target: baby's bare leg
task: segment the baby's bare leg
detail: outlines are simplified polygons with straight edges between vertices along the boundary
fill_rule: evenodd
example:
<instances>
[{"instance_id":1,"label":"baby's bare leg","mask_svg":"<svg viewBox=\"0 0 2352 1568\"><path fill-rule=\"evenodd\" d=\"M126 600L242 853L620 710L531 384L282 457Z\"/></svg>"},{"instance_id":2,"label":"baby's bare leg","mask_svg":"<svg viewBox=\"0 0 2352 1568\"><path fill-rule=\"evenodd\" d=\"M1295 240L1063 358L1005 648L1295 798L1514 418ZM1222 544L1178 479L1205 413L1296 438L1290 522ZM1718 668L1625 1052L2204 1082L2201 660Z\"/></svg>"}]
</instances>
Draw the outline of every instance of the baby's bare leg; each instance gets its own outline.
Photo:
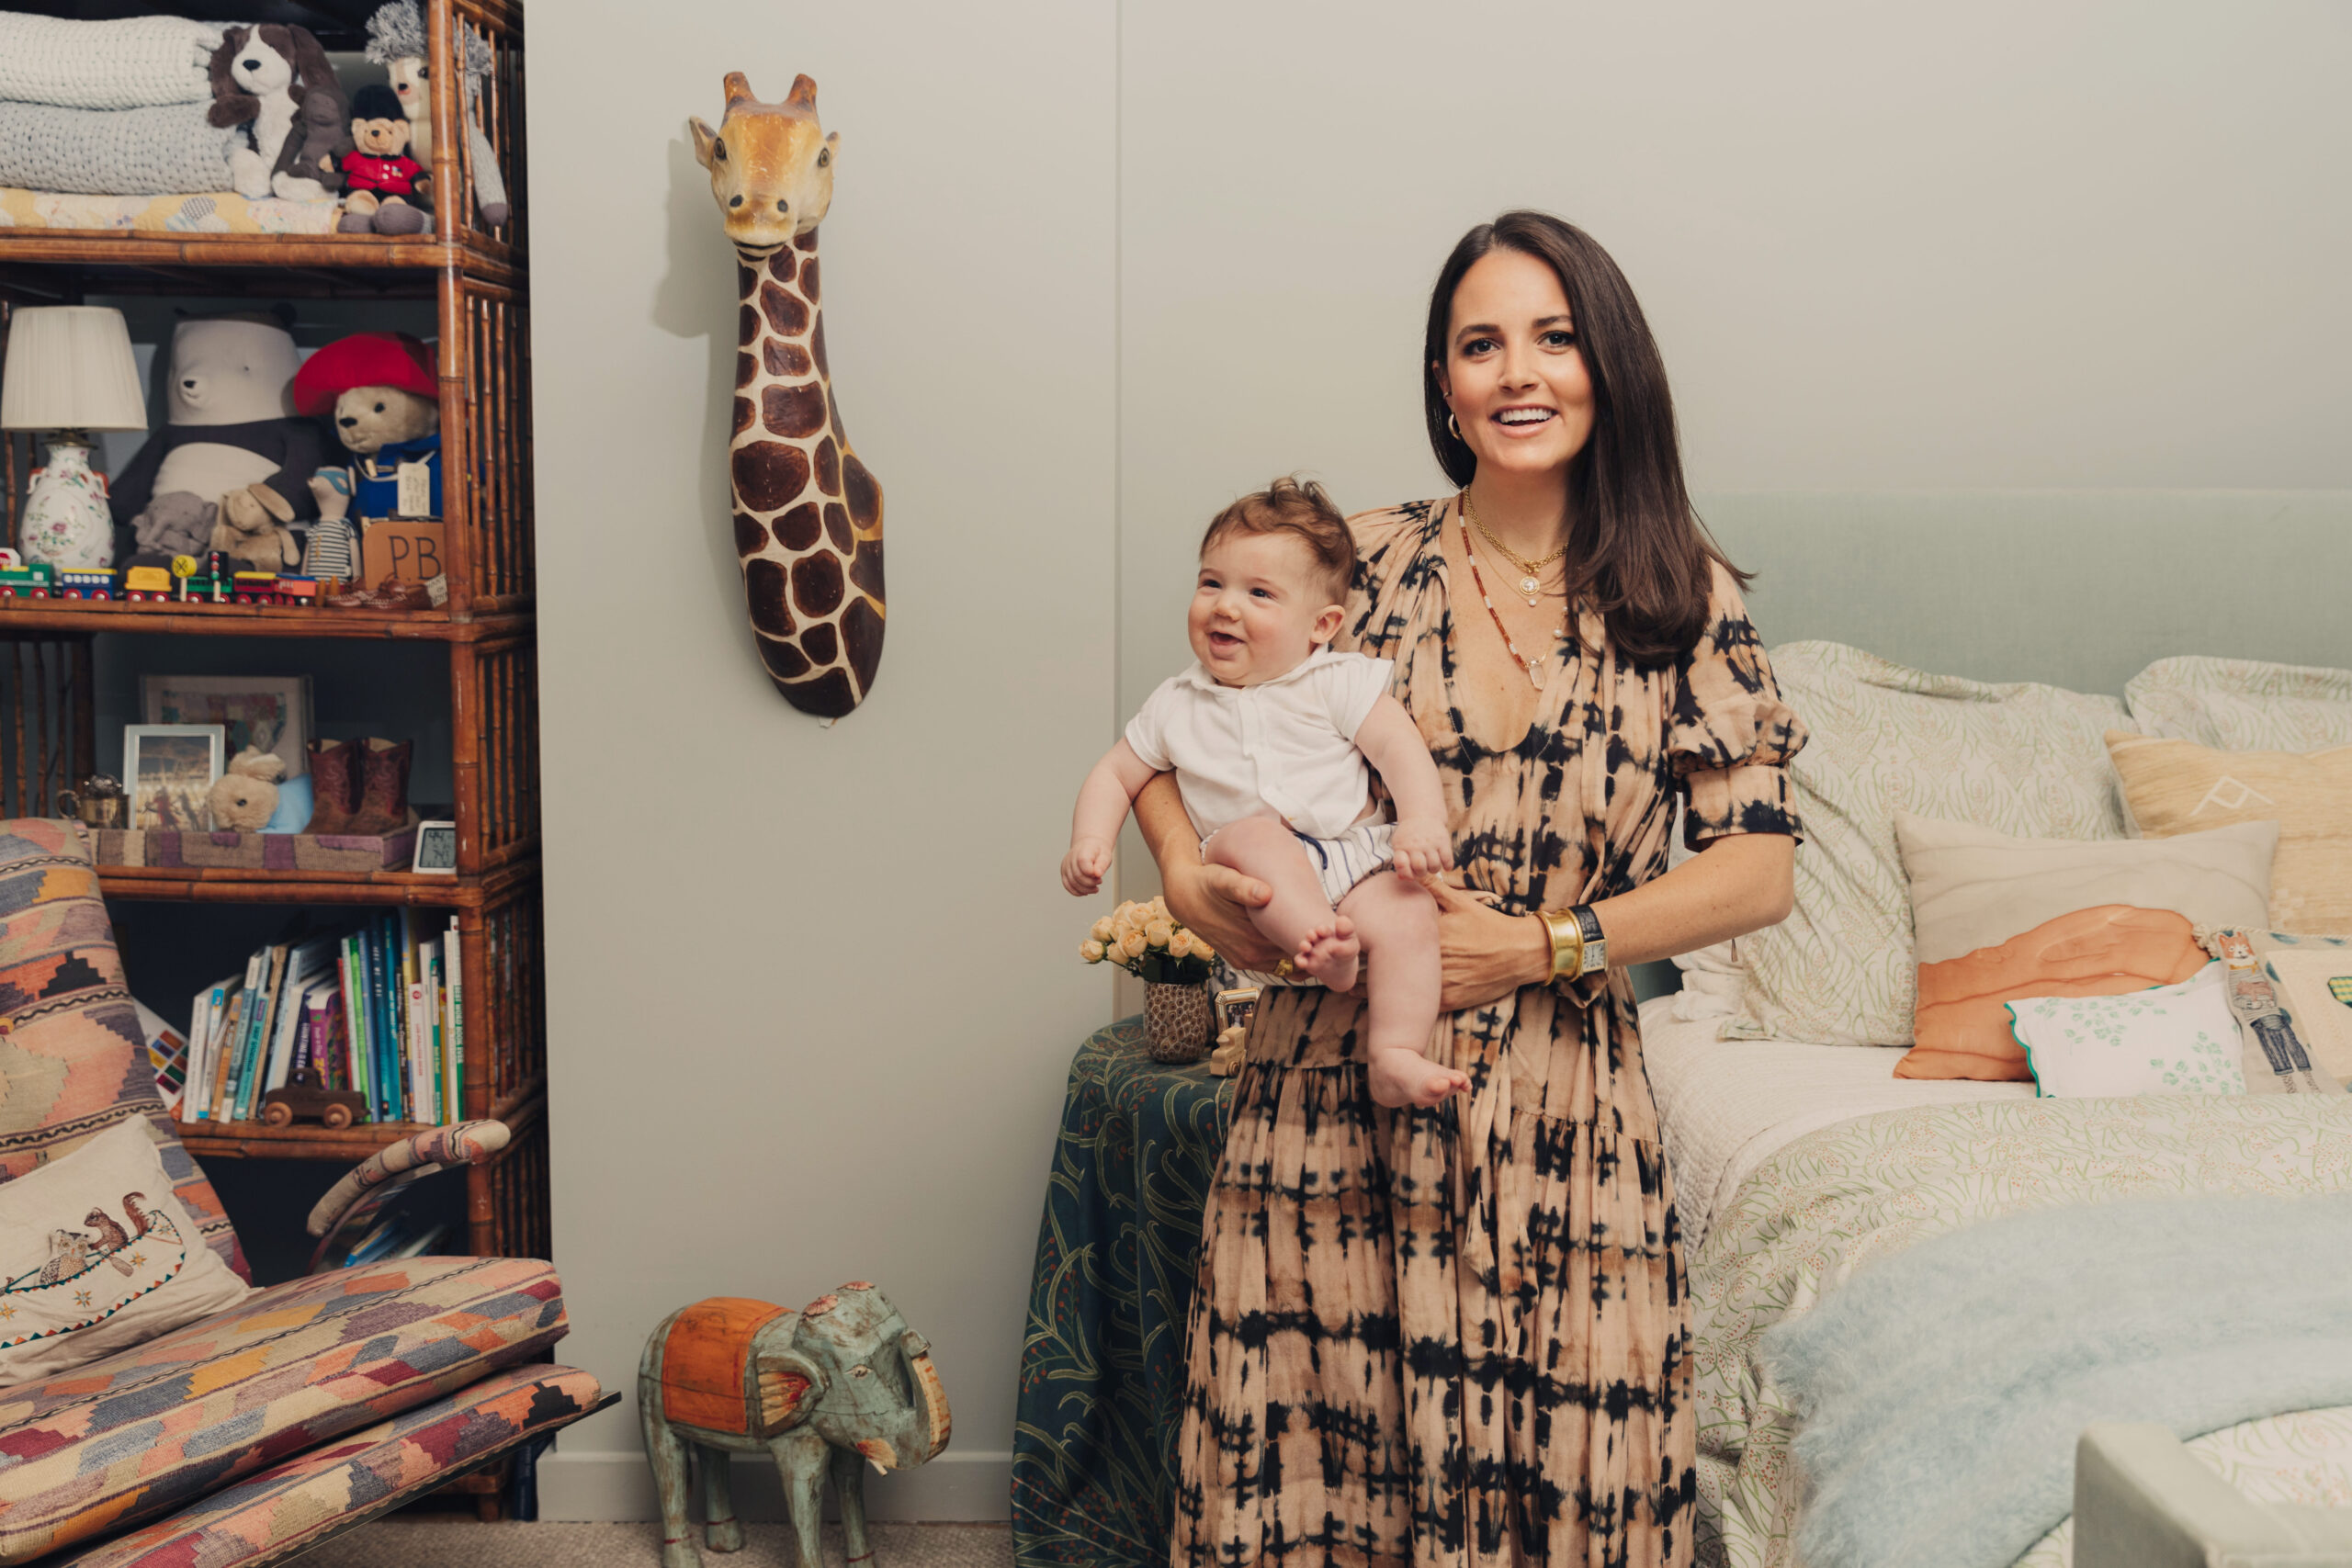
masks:
<instances>
[{"instance_id":1,"label":"baby's bare leg","mask_svg":"<svg viewBox=\"0 0 2352 1568\"><path fill-rule=\"evenodd\" d=\"M1470 1087L1465 1074L1428 1061L1424 1054L1439 1012L1442 987L1436 902L1427 890L1391 871L1362 882L1340 901L1340 911L1354 923L1368 968L1367 1051L1370 1086L1374 1101L1382 1105L1430 1107Z\"/></svg>"},{"instance_id":2,"label":"baby's bare leg","mask_svg":"<svg viewBox=\"0 0 2352 1568\"><path fill-rule=\"evenodd\" d=\"M1324 893L1307 847L1277 820L1250 817L1221 829L1202 847L1204 862L1227 866L1267 883L1273 895L1267 906L1250 911L1254 925L1272 942L1291 954L1298 970L1335 989L1347 990L1355 984L1359 949L1352 922L1336 914Z\"/></svg>"}]
</instances>

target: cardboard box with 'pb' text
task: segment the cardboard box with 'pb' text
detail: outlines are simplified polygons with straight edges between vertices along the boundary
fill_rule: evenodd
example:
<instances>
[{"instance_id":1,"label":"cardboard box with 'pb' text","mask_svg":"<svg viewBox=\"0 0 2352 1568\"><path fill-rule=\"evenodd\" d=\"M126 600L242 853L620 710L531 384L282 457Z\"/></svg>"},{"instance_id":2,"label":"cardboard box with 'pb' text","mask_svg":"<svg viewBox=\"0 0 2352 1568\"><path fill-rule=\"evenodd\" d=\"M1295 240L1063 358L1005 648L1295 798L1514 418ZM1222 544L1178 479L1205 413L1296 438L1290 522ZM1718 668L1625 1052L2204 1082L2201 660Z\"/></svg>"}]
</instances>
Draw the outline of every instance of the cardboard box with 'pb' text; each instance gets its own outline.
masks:
<instances>
[{"instance_id":1,"label":"cardboard box with 'pb' text","mask_svg":"<svg viewBox=\"0 0 2352 1568\"><path fill-rule=\"evenodd\" d=\"M372 589L389 581L424 583L446 571L446 525L442 521L381 520L368 523L362 538L361 584Z\"/></svg>"}]
</instances>

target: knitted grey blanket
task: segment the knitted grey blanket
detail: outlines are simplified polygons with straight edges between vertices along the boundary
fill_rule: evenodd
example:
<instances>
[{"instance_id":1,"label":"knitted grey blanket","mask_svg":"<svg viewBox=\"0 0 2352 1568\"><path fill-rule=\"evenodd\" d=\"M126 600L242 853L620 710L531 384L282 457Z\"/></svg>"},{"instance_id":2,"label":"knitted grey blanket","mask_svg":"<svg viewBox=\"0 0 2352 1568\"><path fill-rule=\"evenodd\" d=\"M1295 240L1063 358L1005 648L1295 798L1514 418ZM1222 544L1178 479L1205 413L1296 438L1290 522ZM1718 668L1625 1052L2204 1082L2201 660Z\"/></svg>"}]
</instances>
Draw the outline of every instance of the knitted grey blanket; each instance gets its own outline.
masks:
<instances>
[{"instance_id":1,"label":"knitted grey blanket","mask_svg":"<svg viewBox=\"0 0 2352 1568\"><path fill-rule=\"evenodd\" d=\"M107 110L66 107L45 104L0 101L0 185L67 195L158 195L225 191L232 188L227 155L242 132L208 126L206 102Z\"/></svg>"},{"instance_id":2,"label":"knitted grey blanket","mask_svg":"<svg viewBox=\"0 0 2352 1568\"><path fill-rule=\"evenodd\" d=\"M225 26L170 17L147 17L99 21L79 21L0 11L0 100L91 109L112 109L209 101L211 95L206 62L224 34Z\"/></svg>"},{"instance_id":3,"label":"knitted grey blanket","mask_svg":"<svg viewBox=\"0 0 2352 1568\"><path fill-rule=\"evenodd\" d=\"M2161 1423L2184 1438L2257 1417L2352 1403L2352 1192L2299 1198L2180 1197L2026 1211L1943 1235L1865 1267L1812 1310L1767 1332L1762 1353L1777 1380L1798 1400L1805 1423L1792 1450L1806 1485L1797 1557L1811 1568L2006 1568L2071 1511L2074 1446L2084 1426L2101 1419Z\"/></svg>"}]
</instances>

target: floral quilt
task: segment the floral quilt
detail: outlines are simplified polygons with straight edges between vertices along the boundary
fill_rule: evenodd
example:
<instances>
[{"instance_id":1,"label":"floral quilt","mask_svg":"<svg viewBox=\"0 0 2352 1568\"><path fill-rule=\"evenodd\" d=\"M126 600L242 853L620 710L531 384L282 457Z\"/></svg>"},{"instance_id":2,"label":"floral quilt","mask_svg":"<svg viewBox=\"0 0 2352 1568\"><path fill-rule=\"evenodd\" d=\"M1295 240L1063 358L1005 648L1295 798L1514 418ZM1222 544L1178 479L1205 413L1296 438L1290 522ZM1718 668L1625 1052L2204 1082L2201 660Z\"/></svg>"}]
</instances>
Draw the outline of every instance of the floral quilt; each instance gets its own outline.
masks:
<instances>
[{"instance_id":1,"label":"floral quilt","mask_svg":"<svg viewBox=\"0 0 2352 1568\"><path fill-rule=\"evenodd\" d=\"M2151 1096L2119 1100L1996 1100L1885 1112L1825 1128L1793 1143L1756 1169L1717 1220L1691 1267L1700 1453L1701 1561L1741 1568L1791 1568L1796 1494L1787 1457L1795 1415L1756 1359L1757 1341L1774 1323L1804 1312L1860 1266L1931 1235L2024 1209L2175 1193L2297 1194L2352 1189L2352 1097ZM2189 1446L2256 1498L2326 1503L2352 1496L2352 1408L2272 1416L2200 1438ZM2062 1525L2020 1561L2020 1568L2052 1568L2069 1561L2071 1525Z\"/></svg>"}]
</instances>

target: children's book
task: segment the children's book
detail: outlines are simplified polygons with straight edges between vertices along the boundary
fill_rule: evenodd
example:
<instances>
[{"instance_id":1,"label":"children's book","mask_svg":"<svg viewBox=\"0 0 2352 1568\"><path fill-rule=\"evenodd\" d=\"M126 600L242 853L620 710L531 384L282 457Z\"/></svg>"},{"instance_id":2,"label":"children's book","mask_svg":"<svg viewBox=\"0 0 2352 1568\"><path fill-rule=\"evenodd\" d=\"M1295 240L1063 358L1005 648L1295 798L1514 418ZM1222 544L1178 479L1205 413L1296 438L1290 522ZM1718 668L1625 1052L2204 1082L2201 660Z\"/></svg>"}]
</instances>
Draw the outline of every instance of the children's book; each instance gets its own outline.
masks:
<instances>
[{"instance_id":1,"label":"children's book","mask_svg":"<svg viewBox=\"0 0 2352 1568\"><path fill-rule=\"evenodd\" d=\"M454 1122L464 1119L464 1072L465 1061L463 953L458 918L452 915L445 942L447 988L448 999L452 1111L449 1119Z\"/></svg>"},{"instance_id":2,"label":"children's book","mask_svg":"<svg viewBox=\"0 0 2352 1568\"><path fill-rule=\"evenodd\" d=\"M290 1080L298 1036L308 1017L304 1005L310 989L324 967L331 943L323 939L303 942L289 952L280 989L280 998L272 1025L265 1069L259 1083L259 1094L285 1087Z\"/></svg>"},{"instance_id":3,"label":"children's book","mask_svg":"<svg viewBox=\"0 0 2352 1568\"><path fill-rule=\"evenodd\" d=\"M200 1089L209 1080L205 1075L210 1041L220 1014L226 1004L232 981L225 980L198 992L193 1007L189 1034L189 1052L187 1066L187 1083L192 1087L186 1090L176 1114L183 1121L203 1120L209 1109Z\"/></svg>"},{"instance_id":4,"label":"children's book","mask_svg":"<svg viewBox=\"0 0 2352 1568\"><path fill-rule=\"evenodd\" d=\"M408 966L409 1034L413 1079L418 1089L417 1120L437 1122L443 1120L432 1049L431 969L434 954L433 943L425 942L412 950Z\"/></svg>"},{"instance_id":5,"label":"children's book","mask_svg":"<svg viewBox=\"0 0 2352 1568\"><path fill-rule=\"evenodd\" d=\"M232 1080L227 1119L242 1121L254 1119L263 1074L266 1068L286 978L287 964L291 950L288 943L275 943L266 950L267 963L260 1002L251 1010L240 1059Z\"/></svg>"}]
</instances>

